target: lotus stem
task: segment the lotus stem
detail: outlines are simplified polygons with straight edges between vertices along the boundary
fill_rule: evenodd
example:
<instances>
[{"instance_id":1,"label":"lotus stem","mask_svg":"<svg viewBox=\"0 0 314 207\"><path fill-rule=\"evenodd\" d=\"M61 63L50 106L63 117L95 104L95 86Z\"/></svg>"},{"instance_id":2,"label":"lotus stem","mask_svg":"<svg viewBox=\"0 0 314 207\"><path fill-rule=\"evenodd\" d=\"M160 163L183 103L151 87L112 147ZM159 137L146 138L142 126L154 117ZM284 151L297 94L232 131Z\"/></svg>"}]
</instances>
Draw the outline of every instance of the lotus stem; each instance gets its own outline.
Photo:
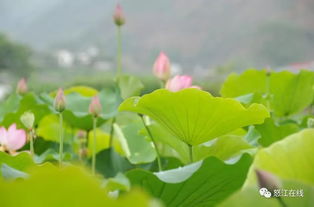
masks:
<instances>
[{"instance_id":1,"label":"lotus stem","mask_svg":"<svg viewBox=\"0 0 314 207\"><path fill-rule=\"evenodd\" d=\"M283 201L281 197L276 197L278 201L282 207L288 207L286 203Z\"/></svg>"},{"instance_id":2,"label":"lotus stem","mask_svg":"<svg viewBox=\"0 0 314 207\"><path fill-rule=\"evenodd\" d=\"M96 160L96 148L97 144L96 141L97 143L96 136L96 129L97 121L97 117L93 117L93 140L92 155L92 173L95 174Z\"/></svg>"},{"instance_id":3,"label":"lotus stem","mask_svg":"<svg viewBox=\"0 0 314 207\"><path fill-rule=\"evenodd\" d=\"M31 129L28 133L29 138L30 142L30 147L31 155L34 156L34 142L33 138L34 140L33 134Z\"/></svg>"},{"instance_id":4,"label":"lotus stem","mask_svg":"<svg viewBox=\"0 0 314 207\"><path fill-rule=\"evenodd\" d=\"M59 136L60 140L59 138L60 143L59 148L59 166L62 166L63 154L63 145L64 139L63 124L63 116L61 112L59 114L60 130L60 134Z\"/></svg>"},{"instance_id":5,"label":"lotus stem","mask_svg":"<svg viewBox=\"0 0 314 207\"><path fill-rule=\"evenodd\" d=\"M119 77L121 75L122 71L122 44L121 31L121 27L119 26L117 26L117 67L116 76Z\"/></svg>"},{"instance_id":6,"label":"lotus stem","mask_svg":"<svg viewBox=\"0 0 314 207\"><path fill-rule=\"evenodd\" d=\"M110 131L109 143L109 147L111 148L113 144L113 140L114 130L115 117L112 119Z\"/></svg>"},{"instance_id":7,"label":"lotus stem","mask_svg":"<svg viewBox=\"0 0 314 207\"><path fill-rule=\"evenodd\" d=\"M267 71L266 76L266 106L269 112L271 111L270 100L270 94L271 96L270 91L270 81L271 71Z\"/></svg>"},{"instance_id":8,"label":"lotus stem","mask_svg":"<svg viewBox=\"0 0 314 207\"><path fill-rule=\"evenodd\" d=\"M188 145L189 151L190 163L193 163L194 162L193 153L193 146L189 144Z\"/></svg>"},{"instance_id":9,"label":"lotus stem","mask_svg":"<svg viewBox=\"0 0 314 207\"><path fill-rule=\"evenodd\" d=\"M162 171L162 168L160 152L159 152L157 144L150 130L143 117L143 115L139 114L139 116L140 116L144 126L148 134L151 139L155 149L156 150L157 160L159 172Z\"/></svg>"}]
</instances>

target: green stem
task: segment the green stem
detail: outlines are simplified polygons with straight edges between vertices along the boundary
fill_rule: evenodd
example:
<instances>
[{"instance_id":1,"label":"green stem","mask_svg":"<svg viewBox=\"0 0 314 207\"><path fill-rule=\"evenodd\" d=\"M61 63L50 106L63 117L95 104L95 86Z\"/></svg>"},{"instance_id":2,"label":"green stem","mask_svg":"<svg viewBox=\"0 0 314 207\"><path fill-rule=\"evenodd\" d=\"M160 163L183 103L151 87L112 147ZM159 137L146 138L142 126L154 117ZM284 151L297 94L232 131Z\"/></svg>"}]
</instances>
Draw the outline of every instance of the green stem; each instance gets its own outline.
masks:
<instances>
[{"instance_id":1,"label":"green stem","mask_svg":"<svg viewBox=\"0 0 314 207\"><path fill-rule=\"evenodd\" d=\"M59 142L60 140L59 151L59 166L62 166L63 152L63 144L64 140L63 125L63 117L62 113L59 113L60 129L60 136L59 134L60 139Z\"/></svg>"},{"instance_id":2,"label":"green stem","mask_svg":"<svg viewBox=\"0 0 314 207\"><path fill-rule=\"evenodd\" d=\"M163 87L164 89L166 85L166 81L162 80L160 80L160 86L161 90Z\"/></svg>"},{"instance_id":3,"label":"green stem","mask_svg":"<svg viewBox=\"0 0 314 207\"><path fill-rule=\"evenodd\" d=\"M97 117L94 117L93 120L93 141L92 156L92 173L95 174L96 160L96 147L97 145L96 140L97 142L96 137L96 131Z\"/></svg>"},{"instance_id":4,"label":"green stem","mask_svg":"<svg viewBox=\"0 0 314 207\"><path fill-rule=\"evenodd\" d=\"M192 145L188 145L189 150L190 162L191 163L193 163L194 159L193 158L193 146Z\"/></svg>"},{"instance_id":5,"label":"green stem","mask_svg":"<svg viewBox=\"0 0 314 207\"><path fill-rule=\"evenodd\" d=\"M117 26L117 66L116 77L119 77L121 75L122 71L122 44L121 31L121 27L119 26Z\"/></svg>"},{"instance_id":6,"label":"green stem","mask_svg":"<svg viewBox=\"0 0 314 207\"><path fill-rule=\"evenodd\" d=\"M110 131L109 143L109 147L111 148L113 144L113 140L114 130L115 117L112 119Z\"/></svg>"},{"instance_id":7,"label":"green stem","mask_svg":"<svg viewBox=\"0 0 314 207\"><path fill-rule=\"evenodd\" d=\"M276 197L278 201L282 207L288 207L286 203L283 201L281 197Z\"/></svg>"},{"instance_id":8,"label":"green stem","mask_svg":"<svg viewBox=\"0 0 314 207\"><path fill-rule=\"evenodd\" d=\"M148 126L147 126L143 117L143 115L139 114L139 116L140 116L144 126L147 132L151 139L153 144L156 151L157 157L158 167L159 171L162 171L161 159L160 160L160 156L161 158L159 150L158 149L157 144L154 139L150 130Z\"/></svg>"},{"instance_id":9,"label":"green stem","mask_svg":"<svg viewBox=\"0 0 314 207\"><path fill-rule=\"evenodd\" d=\"M268 72L266 75L266 106L269 112L271 111L270 100L270 80L271 72Z\"/></svg>"}]
</instances>

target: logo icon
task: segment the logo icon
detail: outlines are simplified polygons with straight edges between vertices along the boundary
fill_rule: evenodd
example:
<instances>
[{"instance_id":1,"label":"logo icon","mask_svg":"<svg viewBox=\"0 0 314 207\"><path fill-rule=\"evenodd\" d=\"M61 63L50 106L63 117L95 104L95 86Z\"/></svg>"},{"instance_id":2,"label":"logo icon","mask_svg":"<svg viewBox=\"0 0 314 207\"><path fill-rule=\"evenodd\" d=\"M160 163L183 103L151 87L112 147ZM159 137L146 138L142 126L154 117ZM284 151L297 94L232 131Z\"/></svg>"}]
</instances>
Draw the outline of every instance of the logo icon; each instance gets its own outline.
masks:
<instances>
[{"instance_id":1,"label":"logo icon","mask_svg":"<svg viewBox=\"0 0 314 207\"><path fill-rule=\"evenodd\" d=\"M260 195L265 197L266 198L270 198L272 195L270 191L269 192L267 188L261 188L259 191Z\"/></svg>"}]
</instances>

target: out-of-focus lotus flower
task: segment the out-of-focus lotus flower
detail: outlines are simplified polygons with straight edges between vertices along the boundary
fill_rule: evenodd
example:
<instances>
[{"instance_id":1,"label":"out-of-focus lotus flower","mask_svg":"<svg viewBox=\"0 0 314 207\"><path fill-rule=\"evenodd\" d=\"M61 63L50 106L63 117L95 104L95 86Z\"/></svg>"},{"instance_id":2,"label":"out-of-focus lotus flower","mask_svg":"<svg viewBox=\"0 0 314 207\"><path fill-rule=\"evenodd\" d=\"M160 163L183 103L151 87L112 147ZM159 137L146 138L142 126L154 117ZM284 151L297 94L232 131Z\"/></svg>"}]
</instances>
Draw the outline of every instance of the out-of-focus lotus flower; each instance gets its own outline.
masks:
<instances>
[{"instance_id":1,"label":"out-of-focus lotus flower","mask_svg":"<svg viewBox=\"0 0 314 207\"><path fill-rule=\"evenodd\" d=\"M153 68L153 72L156 77L160 79L165 81L169 79L170 75L170 63L169 59L166 55L165 53L161 52L155 62Z\"/></svg>"},{"instance_id":2,"label":"out-of-focus lotus flower","mask_svg":"<svg viewBox=\"0 0 314 207\"><path fill-rule=\"evenodd\" d=\"M62 88L59 88L56 95L54 102L54 107L57 112L61 112L65 110L65 105L66 105L64 93Z\"/></svg>"},{"instance_id":3,"label":"out-of-focus lotus flower","mask_svg":"<svg viewBox=\"0 0 314 207\"><path fill-rule=\"evenodd\" d=\"M259 185L260 188L265 188L269 191L273 192L274 190L279 188L281 187L281 183L279 179L274 175L268 172L261 170L255 170L257 178Z\"/></svg>"},{"instance_id":4,"label":"out-of-focus lotus flower","mask_svg":"<svg viewBox=\"0 0 314 207\"><path fill-rule=\"evenodd\" d=\"M28 89L27 82L25 78L22 78L22 80L21 78L17 84L16 93L20 95L23 95L27 93Z\"/></svg>"},{"instance_id":5,"label":"out-of-focus lotus flower","mask_svg":"<svg viewBox=\"0 0 314 207\"><path fill-rule=\"evenodd\" d=\"M90 105L89 106L89 113L95 117L97 117L101 114L102 110L102 106L101 104L98 96L94 96L91 101Z\"/></svg>"},{"instance_id":6,"label":"out-of-focus lotus flower","mask_svg":"<svg viewBox=\"0 0 314 207\"><path fill-rule=\"evenodd\" d=\"M192 77L190 76L184 75L180 76L178 75L167 81L166 85L166 89L168 89L170 91L175 92L186 88L190 88L192 85Z\"/></svg>"},{"instance_id":7,"label":"out-of-focus lotus flower","mask_svg":"<svg viewBox=\"0 0 314 207\"><path fill-rule=\"evenodd\" d=\"M16 124L12 124L7 130L3 127L0 128L0 143L2 147L6 150L11 151L15 151L21 148L25 145L26 141L26 134L24 130L22 129L18 129L16 128Z\"/></svg>"},{"instance_id":8,"label":"out-of-focus lotus flower","mask_svg":"<svg viewBox=\"0 0 314 207\"><path fill-rule=\"evenodd\" d=\"M80 139L85 139L87 135L85 131L83 130L79 130L77 133L77 137Z\"/></svg>"},{"instance_id":9,"label":"out-of-focus lotus flower","mask_svg":"<svg viewBox=\"0 0 314 207\"><path fill-rule=\"evenodd\" d=\"M117 4L113 17L114 21L117 26L121 26L125 24L125 19L122 8L120 4Z\"/></svg>"}]
</instances>

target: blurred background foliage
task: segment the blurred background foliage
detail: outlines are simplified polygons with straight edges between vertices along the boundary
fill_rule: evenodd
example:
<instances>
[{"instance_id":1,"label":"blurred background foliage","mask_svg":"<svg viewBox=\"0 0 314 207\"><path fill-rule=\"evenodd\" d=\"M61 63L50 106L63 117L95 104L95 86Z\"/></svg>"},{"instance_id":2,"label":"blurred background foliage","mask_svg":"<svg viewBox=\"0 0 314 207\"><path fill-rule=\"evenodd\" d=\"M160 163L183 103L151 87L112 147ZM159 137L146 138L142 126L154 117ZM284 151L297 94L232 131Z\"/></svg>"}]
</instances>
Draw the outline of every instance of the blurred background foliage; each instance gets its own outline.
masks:
<instances>
[{"instance_id":1,"label":"blurred background foliage","mask_svg":"<svg viewBox=\"0 0 314 207\"><path fill-rule=\"evenodd\" d=\"M164 0L154 1L136 0L130 1L120 0L125 12L126 22L122 29L123 43L123 65L124 71L140 76L145 85L145 93L159 86L158 82L151 77L151 69L154 61L160 51L165 51L171 59L174 74L188 74L194 76L198 84L216 94L223 79L230 72L243 70L249 67L263 68L270 67L277 69L299 67L294 63L306 63L300 66L307 66L313 62L314 44L313 10L314 4L312 0L266 0L262 1L254 0L215 1L197 0L193 1L185 0L176 0L170 1ZM12 88L13 82L23 76L28 76L31 88L36 91L48 90L60 86L83 84L99 88L112 85L111 79L115 69L116 44L115 37L116 33L112 18L113 9L117 1L113 0L78 0L74 1L58 0L53 0L46 2L39 0L0 0L0 56L1 82Z\"/></svg>"}]
</instances>

